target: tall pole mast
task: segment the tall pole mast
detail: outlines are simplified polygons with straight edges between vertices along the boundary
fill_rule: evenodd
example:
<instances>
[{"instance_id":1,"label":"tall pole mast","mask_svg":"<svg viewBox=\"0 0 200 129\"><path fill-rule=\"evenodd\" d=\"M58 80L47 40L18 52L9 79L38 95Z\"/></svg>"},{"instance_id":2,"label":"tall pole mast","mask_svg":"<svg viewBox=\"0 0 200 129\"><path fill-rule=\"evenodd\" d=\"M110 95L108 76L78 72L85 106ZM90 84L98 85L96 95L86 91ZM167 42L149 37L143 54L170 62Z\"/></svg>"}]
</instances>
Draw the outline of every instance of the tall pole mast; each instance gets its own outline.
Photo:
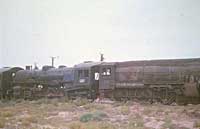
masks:
<instances>
[{"instance_id":1,"label":"tall pole mast","mask_svg":"<svg viewBox=\"0 0 200 129\"><path fill-rule=\"evenodd\" d=\"M52 67L54 67L54 61L56 57L52 57L54 56L50 57L51 59Z\"/></svg>"},{"instance_id":2,"label":"tall pole mast","mask_svg":"<svg viewBox=\"0 0 200 129\"><path fill-rule=\"evenodd\" d=\"M101 62L104 61L105 57L104 59L104 54L100 53L100 60Z\"/></svg>"}]
</instances>

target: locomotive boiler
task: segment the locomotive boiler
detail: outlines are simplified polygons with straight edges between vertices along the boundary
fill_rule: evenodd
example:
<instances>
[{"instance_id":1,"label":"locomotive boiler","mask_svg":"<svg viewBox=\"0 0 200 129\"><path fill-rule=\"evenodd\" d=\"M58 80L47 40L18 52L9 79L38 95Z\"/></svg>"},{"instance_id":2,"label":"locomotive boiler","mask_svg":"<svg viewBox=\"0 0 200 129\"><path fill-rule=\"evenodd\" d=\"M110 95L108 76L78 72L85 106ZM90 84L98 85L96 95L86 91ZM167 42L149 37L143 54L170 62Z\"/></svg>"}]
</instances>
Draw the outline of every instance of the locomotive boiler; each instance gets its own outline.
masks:
<instances>
[{"instance_id":1,"label":"locomotive boiler","mask_svg":"<svg viewBox=\"0 0 200 129\"><path fill-rule=\"evenodd\" d=\"M49 66L43 66L42 70L22 70L17 72L15 77L13 81L13 86L14 96L15 98L34 99L45 97L60 97L64 96L64 88L63 83L65 83L66 82L62 80L67 72L68 74L69 68L65 67L56 68Z\"/></svg>"}]
</instances>

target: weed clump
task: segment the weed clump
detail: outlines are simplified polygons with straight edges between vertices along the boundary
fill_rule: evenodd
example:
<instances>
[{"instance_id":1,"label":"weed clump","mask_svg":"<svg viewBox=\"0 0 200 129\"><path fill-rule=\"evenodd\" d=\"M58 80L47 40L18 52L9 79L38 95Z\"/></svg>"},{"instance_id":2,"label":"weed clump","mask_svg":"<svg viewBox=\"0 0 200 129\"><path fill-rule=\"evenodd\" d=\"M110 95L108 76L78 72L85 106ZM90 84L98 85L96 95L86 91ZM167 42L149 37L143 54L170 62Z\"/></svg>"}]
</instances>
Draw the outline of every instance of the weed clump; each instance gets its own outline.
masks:
<instances>
[{"instance_id":1,"label":"weed clump","mask_svg":"<svg viewBox=\"0 0 200 129\"><path fill-rule=\"evenodd\" d=\"M93 113L88 113L81 116L80 119L81 122L97 121L102 121L103 118L107 117L107 114L103 112L97 111Z\"/></svg>"},{"instance_id":2,"label":"weed clump","mask_svg":"<svg viewBox=\"0 0 200 129\"><path fill-rule=\"evenodd\" d=\"M89 113L86 113L88 114L85 114L80 117L80 121L83 122L87 122L93 120L93 116L94 118L93 114Z\"/></svg>"}]
</instances>

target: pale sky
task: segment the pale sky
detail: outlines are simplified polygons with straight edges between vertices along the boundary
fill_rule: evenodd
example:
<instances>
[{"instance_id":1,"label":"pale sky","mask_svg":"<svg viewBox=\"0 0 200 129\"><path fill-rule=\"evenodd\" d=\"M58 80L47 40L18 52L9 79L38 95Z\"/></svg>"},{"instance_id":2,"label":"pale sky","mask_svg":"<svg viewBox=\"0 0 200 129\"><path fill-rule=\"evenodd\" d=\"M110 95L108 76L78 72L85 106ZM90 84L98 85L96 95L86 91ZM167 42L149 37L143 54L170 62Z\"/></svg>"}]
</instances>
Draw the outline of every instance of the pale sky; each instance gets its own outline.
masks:
<instances>
[{"instance_id":1,"label":"pale sky","mask_svg":"<svg viewBox=\"0 0 200 129\"><path fill-rule=\"evenodd\" d=\"M152 59L163 59L186 58L191 58L200 57L200 0L0 0L0 67L7 66L22 66L34 64L34 62L37 62L39 66L50 64L50 56L60 56L56 61L56 65L63 64L68 66L72 66L83 61L88 60L98 61L100 52L105 54L106 61L118 61Z\"/></svg>"}]
</instances>

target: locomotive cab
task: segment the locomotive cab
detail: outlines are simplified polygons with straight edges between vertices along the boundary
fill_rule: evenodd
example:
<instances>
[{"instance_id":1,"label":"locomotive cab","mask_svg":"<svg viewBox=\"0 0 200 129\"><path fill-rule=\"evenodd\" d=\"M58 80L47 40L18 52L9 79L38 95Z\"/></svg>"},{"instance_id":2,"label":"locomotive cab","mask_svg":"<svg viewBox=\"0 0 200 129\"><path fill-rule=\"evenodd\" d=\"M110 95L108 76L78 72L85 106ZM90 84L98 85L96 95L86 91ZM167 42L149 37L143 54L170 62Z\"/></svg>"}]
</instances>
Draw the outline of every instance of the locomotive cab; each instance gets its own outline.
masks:
<instances>
[{"instance_id":1,"label":"locomotive cab","mask_svg":"<svg viewBox=\"0 0 200 129\"><path fill-rule=\"evenodd\" d=\"M100 73L99 89L100 95L102 97L111 98L112 96L112 92L114 88L115 84L115 63L103 63L101 64Z\"/></svg>"},{"instance_id":2,"label":"locomotive cab","mask_svg":"<svg viewBox=\"0 0 200 129\"><path fill-rule=\"evenodd\" d=\"M101 62L85 62L74 66L74 75L76 78L75 77L73 88L69 89L68 91L68 95L71 97L75 96L78 97L85 97L93 99L97 97L98 93L99 85L99 77L100 67Z\"/></svg>"}]
</instances>

